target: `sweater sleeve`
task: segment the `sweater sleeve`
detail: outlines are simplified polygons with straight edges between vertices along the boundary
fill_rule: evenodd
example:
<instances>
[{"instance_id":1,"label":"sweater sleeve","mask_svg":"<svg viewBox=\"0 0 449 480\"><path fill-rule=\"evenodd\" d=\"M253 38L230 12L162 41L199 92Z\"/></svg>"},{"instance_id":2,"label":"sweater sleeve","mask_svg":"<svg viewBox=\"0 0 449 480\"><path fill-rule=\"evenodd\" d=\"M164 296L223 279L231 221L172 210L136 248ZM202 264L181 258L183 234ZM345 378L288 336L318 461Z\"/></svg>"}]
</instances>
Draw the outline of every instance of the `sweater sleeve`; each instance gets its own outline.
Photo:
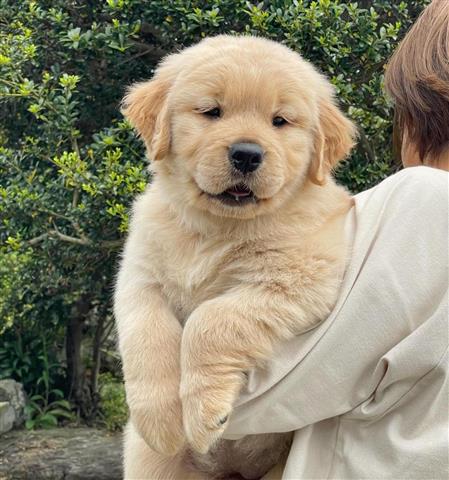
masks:
<instances>
[{"instance_id":1,"label":"sweater sleeve","mask_svg":"<svg viewBox=\"0 0 449 480\"><path fill-rule=\"evenodd\" d=\"M363 415L368 411L380 416L389 410L423 377L439 364L447 348L448 234L448 173L425 167L414 167L399 172L372 189L355 196L355 206L348 214L347 229L352 251L338 301L331 315L316 328L281 345L265 368L252 372L231 417L225 438L236 438L249 434L294 431L340 416Z\"/></svg>"}]
</instances>

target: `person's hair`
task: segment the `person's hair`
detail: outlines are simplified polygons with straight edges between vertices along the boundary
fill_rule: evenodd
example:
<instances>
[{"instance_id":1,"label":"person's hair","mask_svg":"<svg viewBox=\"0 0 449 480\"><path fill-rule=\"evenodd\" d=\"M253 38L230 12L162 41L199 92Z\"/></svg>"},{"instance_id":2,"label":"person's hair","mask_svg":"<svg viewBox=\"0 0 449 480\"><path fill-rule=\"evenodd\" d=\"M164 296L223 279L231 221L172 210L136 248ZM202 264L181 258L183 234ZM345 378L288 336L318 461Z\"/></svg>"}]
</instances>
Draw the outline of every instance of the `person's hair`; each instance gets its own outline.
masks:
<instances>
[{"instance_id":1,"label":"person's hair","mask_svg":"<svg viewBox=\"0 0 449 480\"><path fill-rule=\"evenodd\" d=\"M427 155L438 157L449 145L449 0L434 0L431 4L425 9L402 41L390 60L385 73L385 89L394 101L396 126L401 130L401 135L406 132L408 139L414 143L422 162Z\"/></svg>"}]
</instances>

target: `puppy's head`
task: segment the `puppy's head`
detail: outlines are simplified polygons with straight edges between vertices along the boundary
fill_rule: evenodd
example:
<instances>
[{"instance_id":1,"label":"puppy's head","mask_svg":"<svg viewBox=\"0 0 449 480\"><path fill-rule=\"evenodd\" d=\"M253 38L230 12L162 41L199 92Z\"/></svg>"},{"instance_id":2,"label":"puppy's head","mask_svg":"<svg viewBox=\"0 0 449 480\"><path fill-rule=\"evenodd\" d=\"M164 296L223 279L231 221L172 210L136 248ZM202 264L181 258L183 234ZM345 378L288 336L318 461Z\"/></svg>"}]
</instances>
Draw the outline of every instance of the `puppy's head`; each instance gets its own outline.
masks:
<instances>
[{"instance_id":1,"label":"puppy's head","mask_svg":"<svg viewBox=\"0 0 449 480\"><path fill-rule=\"evenodd\" d=\"M179 53L167 57L158 68L152 80L132 86L123 102L123 112L145 141L150 159L154 160L153 168L160 177L173 201L221 216L239 218L249 218L274 211L299 192L308 180L324 186L332 168L348 154L353 144L355 128L334 104L333 89L327 80L297 54L281 45L262 38L219 36L204 41Z\"/></svg>"}]
</instances>

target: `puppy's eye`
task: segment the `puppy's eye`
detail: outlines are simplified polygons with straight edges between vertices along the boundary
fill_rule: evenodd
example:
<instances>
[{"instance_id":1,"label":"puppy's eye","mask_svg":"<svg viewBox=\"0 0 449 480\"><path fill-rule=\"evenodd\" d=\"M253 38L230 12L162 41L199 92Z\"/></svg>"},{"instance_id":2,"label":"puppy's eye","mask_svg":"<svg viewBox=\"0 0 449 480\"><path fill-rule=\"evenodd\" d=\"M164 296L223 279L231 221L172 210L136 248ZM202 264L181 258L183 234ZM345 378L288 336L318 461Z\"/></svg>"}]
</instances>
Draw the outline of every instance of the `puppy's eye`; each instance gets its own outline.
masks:
<instances>
[{"instance_id":1,"label":"puppy's eye","mask_svg":"<svg viewBox=\"0 0 449 480\"><path fill-rule=\"evenodd\" d=\"M288 123L286 119L280 116L275 116L272 121L273 126L277 127L281 127L286 124Z\"/></svg>"},{"instance_id":2,"label":"puppy's eye","mask_svg":"<svg viewBox=\"0 0 449 480\"><path fill-rule=\"evenodd\" d=\"M216 107L209 110L203 112L202 111L203 115L214 118L218 118L221 116L221 112L220 108Z\"/></svg>"}]
</instances>

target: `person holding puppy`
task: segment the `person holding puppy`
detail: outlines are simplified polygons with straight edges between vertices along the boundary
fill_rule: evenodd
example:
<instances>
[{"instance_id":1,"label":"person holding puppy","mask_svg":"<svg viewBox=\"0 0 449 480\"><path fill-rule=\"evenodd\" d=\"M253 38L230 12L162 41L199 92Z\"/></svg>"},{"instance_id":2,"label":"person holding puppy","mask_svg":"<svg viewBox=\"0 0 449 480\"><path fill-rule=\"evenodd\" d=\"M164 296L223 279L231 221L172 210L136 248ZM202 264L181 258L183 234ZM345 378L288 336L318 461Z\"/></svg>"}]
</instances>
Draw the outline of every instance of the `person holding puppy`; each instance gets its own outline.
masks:
<instances>
[{"instance_id":1,"label":"person holding puppy","mask_svg":"<svg viewBox=\"0 0 449 480\"><path fill-rule=\"evenodd\" d=\"M405 37L387 67L385 88L395 102L397 123L402 135L401 159L406 169L389 178L376 187L355 197L355 206L347 217L347 236L352 239L352 254L337 304L329 318L315 329L290 341L277 351L276 357L265 369L252 372L232 416L225 437L236 438L242 435L283 431L296 431L286 464L268 474L265 478L424 479L445 479L448 475L448 188L449 153L449 1L434 0Z\"/></svg>"}]
</instances>

